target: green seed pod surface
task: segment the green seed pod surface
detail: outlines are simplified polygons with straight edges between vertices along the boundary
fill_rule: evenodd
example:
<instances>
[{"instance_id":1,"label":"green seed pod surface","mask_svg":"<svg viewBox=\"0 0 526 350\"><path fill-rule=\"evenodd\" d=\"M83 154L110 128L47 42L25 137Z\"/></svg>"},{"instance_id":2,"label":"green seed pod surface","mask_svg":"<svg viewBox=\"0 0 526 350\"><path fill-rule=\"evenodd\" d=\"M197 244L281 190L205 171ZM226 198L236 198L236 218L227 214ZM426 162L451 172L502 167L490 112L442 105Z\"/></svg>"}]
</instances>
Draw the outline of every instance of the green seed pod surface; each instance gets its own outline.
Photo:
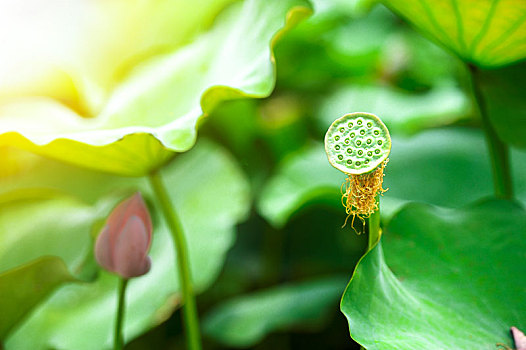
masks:
<instances>
[{"instance_id":1,"label":"green seed pod surface","mask_svg":"<svg viewBox=\"0 0 526 350\"><path fill-rule=\"evenodd\" d=\"M376 115L360 112L345 115L333 122L329 128L325 136L325 148L329 161L332 166L345 173L354 175L367 173L373 170L386 160L390 152L391 146L391 140L388 129Z\"/></svg>"}]
</instances>

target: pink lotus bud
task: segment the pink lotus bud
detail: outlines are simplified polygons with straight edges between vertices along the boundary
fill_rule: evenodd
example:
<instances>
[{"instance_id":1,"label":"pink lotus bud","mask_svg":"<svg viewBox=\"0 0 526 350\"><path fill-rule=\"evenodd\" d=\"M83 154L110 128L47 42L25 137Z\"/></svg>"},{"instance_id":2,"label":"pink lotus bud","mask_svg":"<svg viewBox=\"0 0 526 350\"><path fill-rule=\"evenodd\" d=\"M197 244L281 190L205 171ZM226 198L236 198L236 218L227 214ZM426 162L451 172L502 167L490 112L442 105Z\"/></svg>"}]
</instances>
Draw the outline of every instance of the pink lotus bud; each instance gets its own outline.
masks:
<instances>
[{"instance_id":1,"label":"pink lotus bud","mask_svg":"<svg viewBox=\"0 0 526 350\"><path fill-rule=\"evenodd\" d=\"M516 349L517 350L526 350L526 336L522 331L515 327L511 327L511 332L513 336Z\"/></svg>"},{"instance_id":2,"label":"pink lotus bud","mask_svg":"<svg viewBox=\"0 0 526 350\"><path fill-rule=\"evenodd\" d=\"M120 203L110 214L107 220L106 224L97 238L95 246L95 257L97 261L104 269L117 274L125 278L135 277L143 275L149 271L151 265L151 261L147 254L150 247L152 234L152 225L150 216L147 208L139 192Z\"/></svg>"}]
</instances>

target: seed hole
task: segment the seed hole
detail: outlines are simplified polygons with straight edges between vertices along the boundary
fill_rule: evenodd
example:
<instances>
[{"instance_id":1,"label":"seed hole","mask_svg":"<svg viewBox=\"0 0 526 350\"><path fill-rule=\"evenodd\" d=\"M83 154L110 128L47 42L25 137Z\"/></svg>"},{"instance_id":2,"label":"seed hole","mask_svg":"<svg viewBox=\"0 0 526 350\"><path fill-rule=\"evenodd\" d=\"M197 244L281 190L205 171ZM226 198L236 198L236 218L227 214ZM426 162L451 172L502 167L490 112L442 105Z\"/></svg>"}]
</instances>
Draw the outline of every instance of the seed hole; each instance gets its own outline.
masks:
<instances>
[{"instance_id":1,"label":"seed hole","mask_svg":"<svg viewBox=\"0 0 526 350\"><path fill-rule=\"evenodd\" d=\"M358 160L356 163L357 166L360 166L361 164L360 160L359 162Z\"/></svg>"},{"instance_id":2,"label":"seed hole","mask_svg":"<svg viewBox=\"0 0 526 350\"><path fill-rule=\"evenodd\" d=\"M338 146L337 144L335 147L336 150L339 150L340 148L339 144Z\"/></svg>"},{"instance_id":3,"label":"seed hole","mask_svg":"<svg viewBox=\"0 0 526 350\"><path fill-rule=\"evenodd\" d=\"M369 162L369 160L367 159L363 162L366 164L370 163Z\"/></svg>"}]
</instances>

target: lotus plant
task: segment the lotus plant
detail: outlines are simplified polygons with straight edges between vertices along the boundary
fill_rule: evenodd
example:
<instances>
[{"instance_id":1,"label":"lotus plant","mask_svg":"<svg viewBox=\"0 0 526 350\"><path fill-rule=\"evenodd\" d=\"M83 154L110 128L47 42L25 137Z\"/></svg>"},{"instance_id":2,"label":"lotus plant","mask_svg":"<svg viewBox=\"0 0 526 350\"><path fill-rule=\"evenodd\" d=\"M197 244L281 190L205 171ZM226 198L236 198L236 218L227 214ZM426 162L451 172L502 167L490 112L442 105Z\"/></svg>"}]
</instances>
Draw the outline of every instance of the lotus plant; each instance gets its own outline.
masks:
<instances>
[{"instance_id":1,"label":"lotus plant","mask_svg":"<svg viewBox=\"0 0 526 350\"><path fill-rule=\"evenodd\" d=\"M359 112L345 115L332 123L325 136L325 148L329 161L334 167L347 175L346 181L342 186L342 204L346 209L347 217L345 221L352 215L354 225L354 218L358 217L365 224L365 218L369 218L369 250L380 237L379 224L379 203L378 196L386 191L382 187L385 166L387 162L391 147L391 141L388 129L378 117L372 114Z\"/></svg>"},{"instance_id":2,"label":"lotus plant","mask_svg":"<svg viewBox=\"0 0 526 350\"><path fill-rule=\"evenodd\" d=\"M19 148L84 167L127 176L148 177L173 237L185 326L190 349L200 349L200 338L187 245L182 226L161 178L162 170L176 154L190 150L196 142L198 125L222 100L269 96L274 86L275 74L273 47L277 39L293 26L312 12L307 0L278 0L270 2L261 0L200 0L190 6L184 1L81 1L65 3L53 0L42 7L35 1L0 4L0 36L4 51L10 54L0 57L0 144ZM146 252L150 243L151 225L144 216L132 214L140 205L139 197L132 197L112 214L96 245L97 259L102 266L126 279L148 271L149 262ZM125 233L131 237L130 242L118 240ZM133 251L134 259L128 259Z\"/></svg>"}]
</instances>

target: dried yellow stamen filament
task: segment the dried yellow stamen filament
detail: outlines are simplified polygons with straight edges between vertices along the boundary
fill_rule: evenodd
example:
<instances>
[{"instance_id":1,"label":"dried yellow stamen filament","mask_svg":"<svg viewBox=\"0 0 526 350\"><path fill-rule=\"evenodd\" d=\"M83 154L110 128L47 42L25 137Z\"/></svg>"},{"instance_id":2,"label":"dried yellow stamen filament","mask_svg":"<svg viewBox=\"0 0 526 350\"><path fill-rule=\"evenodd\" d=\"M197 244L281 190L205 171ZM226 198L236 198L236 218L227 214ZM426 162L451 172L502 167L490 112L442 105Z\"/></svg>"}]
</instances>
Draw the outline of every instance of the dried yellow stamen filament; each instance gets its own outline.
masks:
<instances>
[{"instance_id":1,"label":"dried yellow stamen filament","mask_svg":"<svg viewBox=\"0 0 526 350\"><path fill-rule=\"evenodd\" d=\"M378 209L376 198L379 193L381 195L388 190L382 188L384 173L384 169L389 159L386 159L383 163L370 173L355 175L348 175L341 188L342 192L342 204L346 209L347 216L345 220L344 227L346 224L348 219L352 214L353 218L351 225L353 225L355 217L357 217L365 224L365 218L367 218Z\"/></svg>"}]
</instances>

